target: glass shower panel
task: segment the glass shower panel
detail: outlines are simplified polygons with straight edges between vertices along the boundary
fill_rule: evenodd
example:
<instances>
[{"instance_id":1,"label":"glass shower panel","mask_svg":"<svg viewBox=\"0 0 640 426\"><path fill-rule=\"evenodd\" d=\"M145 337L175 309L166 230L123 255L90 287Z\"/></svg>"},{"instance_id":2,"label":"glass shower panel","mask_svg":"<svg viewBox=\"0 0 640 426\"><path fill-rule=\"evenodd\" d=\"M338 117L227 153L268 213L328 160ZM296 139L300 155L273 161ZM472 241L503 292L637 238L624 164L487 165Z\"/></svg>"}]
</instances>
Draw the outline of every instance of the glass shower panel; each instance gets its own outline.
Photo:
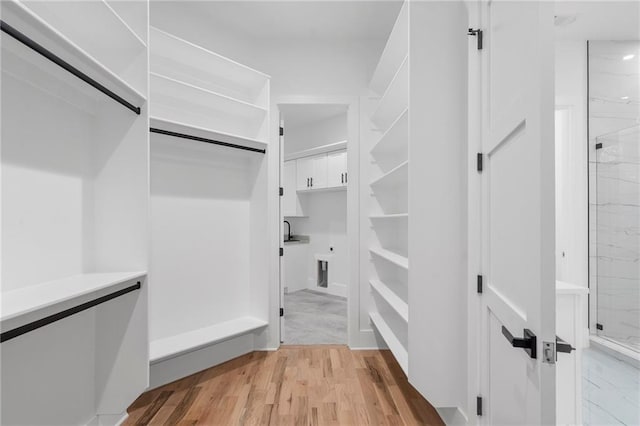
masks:
<instances>
[{"instance_id":1,"label":"glass shower panel","mask_svg":"<svg viewBox=\"0 0 640 426\"><path fill-rule=\"evenodd\" d=\"M596 194L597 272L597 334L640 352L640 126L636 126L596 137Z\"/></svg>"}]
</instances>

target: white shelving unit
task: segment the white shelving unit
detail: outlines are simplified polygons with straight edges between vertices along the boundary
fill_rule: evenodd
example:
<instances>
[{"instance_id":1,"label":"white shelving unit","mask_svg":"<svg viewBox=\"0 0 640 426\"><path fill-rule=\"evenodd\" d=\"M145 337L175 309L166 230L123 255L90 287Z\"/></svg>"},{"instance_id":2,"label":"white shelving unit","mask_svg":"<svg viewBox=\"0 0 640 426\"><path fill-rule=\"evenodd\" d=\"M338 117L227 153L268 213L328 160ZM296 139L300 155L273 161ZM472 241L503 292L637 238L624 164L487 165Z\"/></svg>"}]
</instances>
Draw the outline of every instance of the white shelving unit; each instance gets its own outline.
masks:
<instances>
[{"instance_id":1,"label":"white shelving unit","mask_svg":"<svg viewBox=\"0 0 640 426\"><path fill-rule=\"evenodd\" d=\"M151 97L151 271L153 290L150 295L151 351L151 386L155 387L180 378L260 347L268 321L268 305L267 158L269 107L269 80L268 76L152 26L150 31Z\"/></svg>"},{"instance_id":2,"label":"white shelving unit","mask_svg":"<svg viewBox=\"0 0 640 426\"><path fill-rule=\"evenodd\" d=\"M436 407L459 407L465 412L464 401L468 398L466 382L453 378L467 366L467 335L466 313L468 309L469 276L482 271L468 271L466 226L467 220L467 179L474 180L467 156L466 76L467 42L458 29L467 25L462 3L404 1L370 84L370 96L362 99L361 146L360 178L370 184L370 193L361 194L361 218L360 235L362 240L361 273L370 284L369 312L373 330L387 345L415 388Z\"/></svg>"},{"instance_id":3,"label":"white shelving unit","mask_svg":"<svg viewBox=\"0 0 640 426\"><path fill-rule=\"evenodd\" d=\"M148 387L148 343L147 298L149 181L146 44L131 28L147 25L147 5L124 18L105 1L45 2L11 0L2 2L2 160L2 282L1 293L2 363L0 367L2 424L116 424L124 419L128 405Z\"/></svg>"},{"instance_id":4,"label":"white shelving unit","mask_svg":"<svg viewBox=\"0 0 640 426\"><path fill-rule=\"evenodd\" d=\"M242 138L261 141L266 144L268 139L269 77L264 74L154 27L150 27L151 50L150 55L151 79L151 118L207 129L213 132L236 136Z\"/></svg>"},{"instance_id":5,"label":"white shelving unit","mask_svg":"<svg viewBox=\"0 0 640 426\"><path fill-rule=\"evenodd\" d=\"M368 172L372 194L368 217L371 223L369 243L370 261L369 271L373 305L370 317L377 331L383 339L406 374L409 370L408 333L409 307L407 302L409 261L408 256L408 233L409 213L408 209L409 139L408 126L409 110L408 3L404 2L370 84L370 88L375 97L370 118L371 124L378 130L371 139L369 154L372 160Z\"/></svg>"}]
</instances>

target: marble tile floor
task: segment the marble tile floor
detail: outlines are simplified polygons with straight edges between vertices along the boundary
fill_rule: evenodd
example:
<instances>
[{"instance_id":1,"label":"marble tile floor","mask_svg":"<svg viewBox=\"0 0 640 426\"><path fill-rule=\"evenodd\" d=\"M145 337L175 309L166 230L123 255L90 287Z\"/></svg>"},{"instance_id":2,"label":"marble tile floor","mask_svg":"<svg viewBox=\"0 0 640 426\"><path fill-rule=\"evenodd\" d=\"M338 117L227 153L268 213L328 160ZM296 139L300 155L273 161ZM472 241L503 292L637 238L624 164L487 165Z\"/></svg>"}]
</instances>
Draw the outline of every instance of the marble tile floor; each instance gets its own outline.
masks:
<instances>
[{"instance_id":1,"label":"marble tile floor","mask_svg":"<svg viewBox=\"0 0 640 426\"><path fill-rule=\"evenodd\" d=\"M640 370L602 351L592 348L583 350L582 390L583 394L583 424L592 426L599 425L640 425Z\"/></svg>"},{"instance_id":2,"label":"marble tile floor","mask_svg":"<svg viewBox=\"0 0 640 426\"><path fill-rule=\"evenodd\" d=\"M301 290L285 294L284 302L285 316L285 322L284 345L337 344L347 344L347 299L345 298L307 290Z\"/></svg>"}]
</instances>

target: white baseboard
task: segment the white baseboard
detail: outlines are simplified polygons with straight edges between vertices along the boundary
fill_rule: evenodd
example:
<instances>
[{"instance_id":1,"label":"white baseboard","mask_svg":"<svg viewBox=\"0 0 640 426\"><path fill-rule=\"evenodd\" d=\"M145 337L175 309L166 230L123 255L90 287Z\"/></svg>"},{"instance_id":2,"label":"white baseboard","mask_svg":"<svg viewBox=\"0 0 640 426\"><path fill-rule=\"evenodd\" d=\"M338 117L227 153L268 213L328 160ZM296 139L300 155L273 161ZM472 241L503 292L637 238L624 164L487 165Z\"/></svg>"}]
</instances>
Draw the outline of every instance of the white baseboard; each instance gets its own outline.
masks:
<instances>
[{"instance_id":1,"label":"white baseboard","mask_svg":"<svg viewBox=\"0 0 640 426\"><path fill-rule=\"evenodd\" d=\"M150 389L156 388L180 379L248 353L254 351L254 335L250 333L212 345L172 358L161 361L150 365Z\"/></svg>"},{"instance_id":2,"label":"white baseboard","mask_svg":"<svg viewBox=\"0 0 640 426\"><path fill-rule=\"evenodd\" d=\"M93 417L87 424L87 426L119 426L123 424L129 416L127 412L117 414L99 414Z\"/></svg>"},{"instance_id":3,"label":"white baseboard","mask_svg":"<svg viewBox=\"0 0 640 426\"><path fill-rule=\"evenodd\" d=\"M628 348L611 341L598 336L592 335L590 339L592 347L607 353L615 358L636 368L640 369L640 353L634 351Z\"/></svg>"},{"instance_id":4,"label":"white baseboard","mask_svg":"<svg viewBox=\"0 0 640 426\"><path fill-rule=\"evenodd\" d=\"M444 423L448 426L462 426L468 424L468 419L462 410L458 407L439 407L441 408L436 408L436 410L442 419Z\"/></svg>"}]
</instances>

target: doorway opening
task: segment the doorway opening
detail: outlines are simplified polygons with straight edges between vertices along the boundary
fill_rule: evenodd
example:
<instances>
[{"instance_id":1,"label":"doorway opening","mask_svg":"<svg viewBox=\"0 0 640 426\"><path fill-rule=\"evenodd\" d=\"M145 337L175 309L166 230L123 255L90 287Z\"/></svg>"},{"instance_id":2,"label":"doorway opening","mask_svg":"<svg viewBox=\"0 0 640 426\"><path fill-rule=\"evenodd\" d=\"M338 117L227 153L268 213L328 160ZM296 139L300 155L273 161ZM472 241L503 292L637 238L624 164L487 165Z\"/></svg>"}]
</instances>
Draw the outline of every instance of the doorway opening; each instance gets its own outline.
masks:
<instances>
[{"instance_id":1,"label":"doorway opening","mask_svg":"<svg viewBox=\"0 0 640 426\"><path fill-rule=\"evenodd\" d=\"M283 194L281 200L282 246L284 250L280 263L281 325L281 342L286 345L336 344L348 344L347 326L349 271L348 259L347 206L347 196L349 185L349 174L347 156L348 132L347 105L335 104L280 104L279 108L281 123L281 148L280 178Z\"/></svg>"},{"instance_id":2,"label":"doorway opening","mask_svg":"<svg viewBox=\"0 0 640 426\"><path fill-rule=\"evenodd\" d=\"M627 18L638 15L638 4L573 3L559 1L556 5L555 41L556 265L556 335L574 348L570 354L559 354L556 363L557 424L640 424L640 415L636 402L640 396L637 381L640 370L640 318L637 307L640 302L640 269L636 266L640 246L638 196L640 169L640 90L637 83L640 60L640 42L637 38L638 21ZM599 25L603 13L609 14L608 25Z\"/></svg>"}]
</instances>

